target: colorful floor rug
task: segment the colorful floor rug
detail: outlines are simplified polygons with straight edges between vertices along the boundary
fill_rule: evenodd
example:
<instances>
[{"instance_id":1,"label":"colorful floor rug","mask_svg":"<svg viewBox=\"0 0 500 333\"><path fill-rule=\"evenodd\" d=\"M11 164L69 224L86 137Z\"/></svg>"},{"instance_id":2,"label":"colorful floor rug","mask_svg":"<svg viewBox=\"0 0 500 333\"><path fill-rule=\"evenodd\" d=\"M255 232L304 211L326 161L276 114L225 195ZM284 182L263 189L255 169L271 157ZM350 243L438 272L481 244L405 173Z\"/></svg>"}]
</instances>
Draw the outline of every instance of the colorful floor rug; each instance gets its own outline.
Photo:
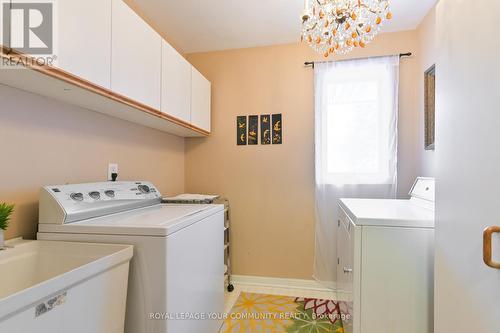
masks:
<instances>
[{"instance_id":1,"label":"colorful floor rug","mask_svg":"<svg viewBox=\"0 0 500 333\"><path fill-rule=\"evenodd\" d=\"M225 333L344 333L344 325L350 325L350 315L351 311L349 303L339 301L304 298L246 293L241 293L235 304L225 320L220 332Z\"/></svg>"}]
</instances>

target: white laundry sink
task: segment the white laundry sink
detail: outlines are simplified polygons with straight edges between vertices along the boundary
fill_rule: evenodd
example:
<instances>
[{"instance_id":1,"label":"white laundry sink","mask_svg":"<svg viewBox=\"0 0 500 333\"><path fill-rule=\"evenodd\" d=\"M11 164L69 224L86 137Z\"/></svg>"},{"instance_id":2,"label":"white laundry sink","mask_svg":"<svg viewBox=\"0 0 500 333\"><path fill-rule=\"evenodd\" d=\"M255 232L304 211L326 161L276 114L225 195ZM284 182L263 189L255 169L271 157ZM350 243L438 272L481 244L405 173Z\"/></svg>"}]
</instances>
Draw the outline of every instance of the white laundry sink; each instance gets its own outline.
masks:
<instances>
[{"instance_id":1,"label":"white laundry sink","mask_svg":"<svg viewBox=\"0 0 500 333\"><path fill-rule=\"evenodd\" d=\"M35 332L92 332L113 333L123 332L124 324L129 265L133 252L133 247L129 245L117 245L47 241L30 241L16 240L7 243L9 248L0 252L0 332L17 332L22 333Z\"/></svg>"}]
</instances>

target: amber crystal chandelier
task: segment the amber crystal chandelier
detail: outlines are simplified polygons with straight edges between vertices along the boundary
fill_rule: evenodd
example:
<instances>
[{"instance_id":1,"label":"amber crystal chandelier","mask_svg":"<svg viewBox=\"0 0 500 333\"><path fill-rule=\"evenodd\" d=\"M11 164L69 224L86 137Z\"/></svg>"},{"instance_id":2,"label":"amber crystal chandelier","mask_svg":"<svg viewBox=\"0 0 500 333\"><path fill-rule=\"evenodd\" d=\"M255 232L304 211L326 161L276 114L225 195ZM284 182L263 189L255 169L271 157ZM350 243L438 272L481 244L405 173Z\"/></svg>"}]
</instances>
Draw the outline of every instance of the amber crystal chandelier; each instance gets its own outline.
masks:
<instances>
[{"instance_id":1,"label":"amber crystal chandelier","mask_svg":"<svg viewBox=\"0 0 500 333\"><path fill-rule=\"evenodd\" d=\"M389 7L389 0L305 0L305 9L302 19L303 23L302 40L308 43L313 49L327 57L333 53L340 54L345 54L351 51L356 47L364 48L367 43L371 42L379 31L384 20L389 20L393 17Z\"/></svg>"}]
</instances>

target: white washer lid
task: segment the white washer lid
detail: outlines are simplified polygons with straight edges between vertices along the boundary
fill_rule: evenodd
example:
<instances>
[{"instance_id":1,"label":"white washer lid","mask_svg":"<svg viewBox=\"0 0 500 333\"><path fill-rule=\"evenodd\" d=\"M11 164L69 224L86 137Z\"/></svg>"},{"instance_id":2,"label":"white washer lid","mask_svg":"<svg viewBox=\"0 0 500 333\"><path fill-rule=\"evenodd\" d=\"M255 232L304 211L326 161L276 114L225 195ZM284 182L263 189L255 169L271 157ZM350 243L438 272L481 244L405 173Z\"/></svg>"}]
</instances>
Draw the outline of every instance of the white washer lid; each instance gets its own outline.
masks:
<instances>
[{"instance_id":1,"label":"white washer lid","mask_svg":"<svg viewBox=\"0 0 500 333\"><path fill-rule=\"evenodd\" d=\"M73 233L121 235L161 236L165 236L169 235L220 211L224 209L224 205L183 205L159 204L153 206L86 220L62 225L50 224L39 224L39 232L44 233Z\"/></svg>"},{"instance_id":2,"label":"white washer lid","mask_svg":"<svg viewBox=\"0 0 500 333\"><path fill-rule=\"evenodd\" d=\"M374 199L340 199L340 205L355 225L362 226L376 226L399 227L430 228L434 228L434 211L416 204L410 200Z\"/></svg>"}]
</instances>

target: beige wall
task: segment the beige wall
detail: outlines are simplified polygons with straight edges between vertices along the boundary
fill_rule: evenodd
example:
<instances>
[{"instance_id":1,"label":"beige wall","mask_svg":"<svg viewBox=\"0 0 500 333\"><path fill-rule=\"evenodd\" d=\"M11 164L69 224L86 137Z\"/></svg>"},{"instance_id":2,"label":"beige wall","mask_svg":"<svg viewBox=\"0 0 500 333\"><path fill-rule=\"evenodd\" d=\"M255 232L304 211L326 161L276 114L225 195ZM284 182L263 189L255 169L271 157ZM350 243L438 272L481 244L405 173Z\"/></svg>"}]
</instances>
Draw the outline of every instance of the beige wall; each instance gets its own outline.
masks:
<instances>
[{"instance_id":1,"label":"beige wall","mask_svg":"<svg viewBox=\"0 0 500 333\"><path fill-rule=\"evenodd\" d=\"M43 185L99 181L106 181L108 162L119 162L120 180L151 180L160 188L163 194L172 194L184 191L184 139L168 135L161 132L25 92L0 85L0 202L4 201L16 204L16 210L11 225L6 234L7 238L22 236L32 239L36 234L38 207L38 190Z\"/></svg>"},{"instance_id":2,"label":"beige wall","mask_svg":"<svg viewBox=\"0 0 500 333\"><path fill-rule=\"evenodd\" d=\"M418 72L417 76L419 119L419 165L421 175L431 177L435 175L435 151L426 151L424 148L424 78L424 72L434 64L435 64L437 55L436 34L436 11L434 7L427 15L420 25L417 30L417 34L418 50L420 55L419 60Z\"/></svg>"},{"instance_id":3,"label":"beige wall","mask_svg":"<svg viewBox=\"0 0 500 333\"><path fill-rule=\"evenodd\" d=\"M188 139L186 145L186 190L192 192L218 193L229 198L232 206L234 274L241 274L293 278L311 278L313 261L314 229L314 150L313 69L303 67L304 61L322 59L306 46L298 44L276 46L187 55L188 59L212 82L213 106L212 110L213 134L209 139ZM417 173L418 119L416 100L415 78L418 63L417 56L402 60L401 67L399 134L399 194L404 197ZM279 146L236 146L235 124L237 115L283 113L284 144ZM351 53L348 57L363 57L416 51L416 31L381 35L368 48Z\"/></svg>"}]
</instances>

